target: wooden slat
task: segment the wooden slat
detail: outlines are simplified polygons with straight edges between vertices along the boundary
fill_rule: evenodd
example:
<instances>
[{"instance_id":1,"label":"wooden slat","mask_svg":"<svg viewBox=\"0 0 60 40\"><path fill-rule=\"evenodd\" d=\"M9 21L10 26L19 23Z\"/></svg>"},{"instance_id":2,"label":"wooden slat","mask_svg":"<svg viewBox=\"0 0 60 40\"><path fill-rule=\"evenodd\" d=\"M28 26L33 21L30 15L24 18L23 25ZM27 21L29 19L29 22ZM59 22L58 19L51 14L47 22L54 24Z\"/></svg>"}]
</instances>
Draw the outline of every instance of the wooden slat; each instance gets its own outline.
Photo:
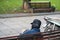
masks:
<instances>
[{"instance_id":1,"label":"wooden slat","mask_svg":"<svg viewBox=\"0 0 60 40\"><path fill-rule=\"evenodd\" d=\"M42 35L43 36L43 39L48 39L48 38L54 39L54 38L60 38L60 31L52 31L50 34L49 32L42 32L42 33L37 33L37 34L34 34L32 35L32 34L28 35L25 34L25 35L23 35L23 38L30 38L31 39L31 38L37 38L37 39L40 39L41 37L40 35ZM18 39L19 37L18 36L4 37L4 38L0 38L0 39ZM25 36L25 37L24 37Z\"/></svg>"}]
</instances>

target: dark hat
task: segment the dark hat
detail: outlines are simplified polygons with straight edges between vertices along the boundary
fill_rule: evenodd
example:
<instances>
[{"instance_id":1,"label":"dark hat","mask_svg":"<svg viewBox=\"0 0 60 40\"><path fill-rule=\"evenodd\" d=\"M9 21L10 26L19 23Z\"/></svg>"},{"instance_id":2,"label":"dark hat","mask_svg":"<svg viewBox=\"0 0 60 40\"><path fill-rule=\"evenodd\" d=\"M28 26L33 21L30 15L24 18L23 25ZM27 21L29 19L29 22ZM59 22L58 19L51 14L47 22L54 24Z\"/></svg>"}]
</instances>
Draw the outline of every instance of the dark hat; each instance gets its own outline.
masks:
<instances>
[{"instance_id":1,"label":"dark hat","mask_svg":"<svg viewBox=\"0 0 60 40\"><path fill-rule=\"evenodd\" d=\"M41 25L41 21L37 19L33 19L35 20L30 24L36 23Z\"/></svg>"}]
</instances>

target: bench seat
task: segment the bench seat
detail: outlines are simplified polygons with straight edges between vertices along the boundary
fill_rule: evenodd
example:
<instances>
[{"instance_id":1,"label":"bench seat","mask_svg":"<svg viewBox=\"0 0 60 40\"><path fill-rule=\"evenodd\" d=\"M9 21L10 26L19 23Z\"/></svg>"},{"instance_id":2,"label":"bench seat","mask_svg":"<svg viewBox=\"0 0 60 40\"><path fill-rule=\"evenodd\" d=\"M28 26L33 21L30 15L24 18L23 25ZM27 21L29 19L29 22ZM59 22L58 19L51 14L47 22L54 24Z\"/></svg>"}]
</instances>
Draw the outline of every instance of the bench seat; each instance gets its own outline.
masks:
<instances>
[{"instance_id":1,"label":"bench seat","mask_svg":"<svg viewBox=\"0 0 60 40\"><path fill-rule=\"evenodd\" d=\"M41 12L52 12L54 10L51 8L34 8L33 11L34 13L38 12L36 13Z\"/></svg>"}]
</instances>

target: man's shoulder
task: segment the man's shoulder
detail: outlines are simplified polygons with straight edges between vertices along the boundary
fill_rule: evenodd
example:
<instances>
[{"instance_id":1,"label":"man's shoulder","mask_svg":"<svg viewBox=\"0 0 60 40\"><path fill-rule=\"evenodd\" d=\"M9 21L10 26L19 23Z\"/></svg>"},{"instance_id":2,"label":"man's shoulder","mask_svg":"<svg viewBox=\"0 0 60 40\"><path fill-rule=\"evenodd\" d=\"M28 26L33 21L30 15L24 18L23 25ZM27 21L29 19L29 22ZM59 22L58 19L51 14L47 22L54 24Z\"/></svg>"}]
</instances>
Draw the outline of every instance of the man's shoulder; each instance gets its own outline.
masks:
<instances>
[{"instance_id":1,"label":"man's shoulder","mask_svg":"<svg viewBox=\"0 0 60 40\"><path fill-rule=\"evenodd\" d=\"M30 31L28 28L27 30L26 30L23 32L24 34Z\"/></svg>"},{"instance_id":2,"label":"man's shoulder","mask_svg":"<svg viewBox=\"0 0 60 40\"><path fill-rule=\"evenodd\" d=\"M36 30L33 29L29 30L30 29L28 29L23 32L31 32Z\"/></svg>"},{"instance_id":3,"label":"man's shoulder","mask_svg":"<svg viewBox=\"0 0 60 40\"><path fill-rule=\"evenodd\" d=\"M28 29L23 32L26 32L31 31Z\"/></svg>"}]
</instances>

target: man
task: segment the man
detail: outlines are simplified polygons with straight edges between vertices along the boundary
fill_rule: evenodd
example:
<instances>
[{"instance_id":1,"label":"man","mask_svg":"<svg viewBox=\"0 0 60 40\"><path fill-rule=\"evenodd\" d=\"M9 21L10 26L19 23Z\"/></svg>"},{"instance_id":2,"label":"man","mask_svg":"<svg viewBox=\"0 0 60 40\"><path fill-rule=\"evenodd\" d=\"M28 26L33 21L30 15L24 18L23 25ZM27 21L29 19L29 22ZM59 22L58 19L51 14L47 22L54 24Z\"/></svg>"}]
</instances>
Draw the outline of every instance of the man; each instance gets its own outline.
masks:
<instances>
[{"instance_id":1,"label":"man","mask_svg":"<svg viewBox=\"0 0 60 40\"><path fill-rule=\"evenodd\" d=\"M32 23L31 22L32 26L31 30L27 30L22 33L24 34L33 34L39 32L40 32L41 21L37 19L35 19Z\"/></svg>"}]
</instances>

